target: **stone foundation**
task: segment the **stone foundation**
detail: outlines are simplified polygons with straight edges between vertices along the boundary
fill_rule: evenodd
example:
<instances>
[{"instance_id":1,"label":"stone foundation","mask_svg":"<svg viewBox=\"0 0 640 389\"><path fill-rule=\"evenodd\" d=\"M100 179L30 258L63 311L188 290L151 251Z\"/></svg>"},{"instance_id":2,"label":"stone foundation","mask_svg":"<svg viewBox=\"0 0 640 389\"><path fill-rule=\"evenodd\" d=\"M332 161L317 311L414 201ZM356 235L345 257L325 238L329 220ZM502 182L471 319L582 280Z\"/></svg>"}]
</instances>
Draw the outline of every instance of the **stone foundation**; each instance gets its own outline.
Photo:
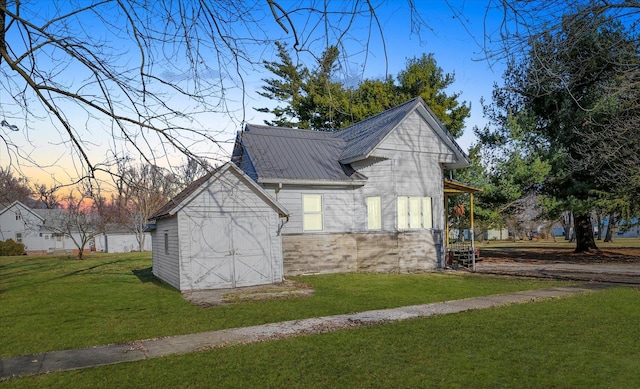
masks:
<instances>
[{"instance_id":1,"label":"stone foundation","mask_svg":"<svg viewBox=\"0 0 640 389\"><path fill-rule=\"evenodd\" d=\"M319 274L347 272L358 272L403 273L432 271L437 269L440 245L435 243L439 238L440 234L431 230L422 230L407 232L348 233L320 234L288 234L282 236L284 268L285 275Z\"/></svg>"}]
</instances>

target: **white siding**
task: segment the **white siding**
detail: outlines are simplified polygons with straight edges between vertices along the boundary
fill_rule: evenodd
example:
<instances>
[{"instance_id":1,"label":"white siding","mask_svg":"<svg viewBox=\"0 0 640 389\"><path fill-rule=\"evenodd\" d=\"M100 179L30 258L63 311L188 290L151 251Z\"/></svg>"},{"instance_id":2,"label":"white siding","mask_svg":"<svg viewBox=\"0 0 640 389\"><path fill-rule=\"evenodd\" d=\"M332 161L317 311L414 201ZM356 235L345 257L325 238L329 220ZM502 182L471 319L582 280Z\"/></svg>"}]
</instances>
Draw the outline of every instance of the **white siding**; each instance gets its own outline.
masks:
<instances>
[{"instance_id":1,"label":"white siding","mask_svg":"<svg viewBox=\"0 0 640 389\"><path fill-rule=\"evenodd\" d=\"M45 240L46 233L41 233L40 228L42 224L42 220L34 214L32 210L17 201L4 210L0 215L0 240L5 241L9 239L16 241L16 234L22 234L22 242L25 246L26 252L47 252L49 240ZM19 213L20 219L16 220L16 213Z\"/></svg>"},{"instance_id":2,"label":"white siding","mask_svg":"<svg viewBox=\"0 0 640 389\"><path fill-rule=\"evenodd\" d=\"M268 186L264 189L291 213L289 220L284 226L283 231L284 234L296 233L303 233L303 194L311 194L322 195L323 217L323 224L324 226L322 231L311 231L305 233L348 232L355 230L354 219L357 207L363 207L355 204L355 192L352 188L338 187L327 188L329 187L295 186L284 185L277 193L274 187Z\"/></svg>"},{"instance_id":3,"label":"white siding","mask_svg":"<svg viewBox=\"0 0 640 389\"><path fill-rule=\"evenodd\" d=\"M178 217L173 217L169 218L157 220L156 229L152 234L152 270L154 275L175 288L180 289L179 258L178 221ZM169 238L168 254L165 253L164 238L166 232Z\"/></svg>"},{"instance_id":4,"label":"white siding","mask_svg":"<svg viewBox=\"0 0 640 389\"><path fill-rule=\"evenodd\" d=\"M375 156L384 156L388 157L387 150L394 154L398 151L405 151L414 154L430 154L437 157L434 159L441 163L450 162L455 162L457 158L454 153L444 141L429 125L417 111L414 111L393 131L386 137L382 143L378 146L373 154Z\"/></svg>"},{"instance_id":5,"label":"white siding","mask_svg":"<svg viewBox=\"0 0 640 389\"><path fill-rule=\"evenodd\" d=\"M123 253L135 251L140 251L140 244L135 233L117 232L112 232L110 233L96 235L94 239L96 250L111 253ZM142 251L150 251L152 247L151 241L152 239L150 233L144 233L144 241Z\"/></svg>"}]
</instances>

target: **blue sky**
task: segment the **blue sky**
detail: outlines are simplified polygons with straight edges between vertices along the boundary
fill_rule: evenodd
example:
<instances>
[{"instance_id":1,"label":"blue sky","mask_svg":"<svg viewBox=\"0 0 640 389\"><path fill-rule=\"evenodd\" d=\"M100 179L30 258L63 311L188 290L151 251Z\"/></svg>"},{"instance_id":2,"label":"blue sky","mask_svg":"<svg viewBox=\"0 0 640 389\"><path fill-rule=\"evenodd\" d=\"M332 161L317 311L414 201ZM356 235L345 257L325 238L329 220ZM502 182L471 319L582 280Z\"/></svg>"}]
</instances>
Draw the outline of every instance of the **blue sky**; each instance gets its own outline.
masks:
<instances>
[{"instance_id":1,"label":"blue sky","mask_svg":"<svg viewBox=\"0 0 640 389\"><path fill-rule=\"evenodd\" d=\"M405 67L406 59L420 56L424 53L433 53L438 64L446 73L455 73L456 80L449 91L462 93L460 99L472 104L471 116L466 122L465 133L458 141L465 151L475 141L472 130L473 126L484 126L486 122L482 115L481 98L490 99L493 83L499 81L503 68L501 64L490 64L482 60L483 54L481 48L486 30L491 31L494 20L486 17L487 0L450 2L440 1L416 1L417 11L425 24L419 34L411 29L409 9L404 1L391 1L376 10L384 37L386 49L386 61L379 36L375 31L371 34L370 49L366 55L362 46L368 25L355 25L351 37L346 39L346 48L350 55L350 68L344 70L349 74L359 73L366 78L384 77L385 72L394 76ZM69 182L81 168L71 160L68 146L61 143L60 135L52 130L51 121L42 117L29 122L29 132L11 133L11 139L45 169L31 169L26 163L22 166L25 174L37 177L36 181L47 181L52 175L58 182ZM252 108L268 106L272 102L264 101L257 93L263 84L261 80L272 75L254 67L244 69L246 93L244 102L239 91L229 90L228 95L229 108L237 113L234 120L230 120L229 116L212 113L203 116L201 122L206 130L216 134L217 139L227 141L227 153L236 133L241 127L241 118L247 122L260 124L271 117L257 112ZM84 136L90 139L90 152L98 158L107 154L106 148L114 146L109 125L88 126ZM255 50L255 57L273 61L275 52L273 46ZM271 20L271 24L267 23L262 27L275 37L284 33ZM8 162L7 150L0 147L0 165L6 166ZM307 66L312 66L311 59L301 54L301 58ZM8 101L5 94L0 101L6 106ZM286 0L280 2L284 5L289 4ZM459 19L458 12L463 16L463 20ZM324 43L319 40L315 47Z\"/></svg>"},{"instance_id":2,"label":"blue sky","mask_svg":"<svg viewBox=\"0 0 640 389\"><path fill-rule=\"evenodd\" d=\"M465 151L475 140L472 129L475 125L481 127L487 123L482 114L481 97L490 102L494 81L499 83L504 68L503 64L486 62L481 46L484 44L485 31L492 31L500 20L500 12L487 12L487 1L468 1L450 2L451 6L444 1L417 1L416 5L422 19L429 28L423 27L419 34L411 30L409 9L405 2L393 1L377 9L379 20L383 30L386 50L386 62L384 56L383 45L378 35L372 34L372 49L366 59L363 54L357 55L353 59L351 69L342 69L345 73L350 74L364 70L362 76L366 78L379 78L385 76L385 71L394 76L405 67L407 59L420 56L424 53L433 53L438 65L447 73L455 73L455 82L448 91L461 93L460 100L470 102L472 107L471 116L466 122L464 135L458 141ZM254 78L250 85L249 98L260 98L250 90L259 91L263 83L258 79L271 76L267 73ZM247 121L261 123L264 118L272 118L248 109ZM360 51L361 42L352 42L351 53ZM311 59L302 57L308 67L314 66ZM251 102L251 107L261 107L258 102ZM463 15L463 20L459 19L458 14Z\"/></svg>"}]
</instances>

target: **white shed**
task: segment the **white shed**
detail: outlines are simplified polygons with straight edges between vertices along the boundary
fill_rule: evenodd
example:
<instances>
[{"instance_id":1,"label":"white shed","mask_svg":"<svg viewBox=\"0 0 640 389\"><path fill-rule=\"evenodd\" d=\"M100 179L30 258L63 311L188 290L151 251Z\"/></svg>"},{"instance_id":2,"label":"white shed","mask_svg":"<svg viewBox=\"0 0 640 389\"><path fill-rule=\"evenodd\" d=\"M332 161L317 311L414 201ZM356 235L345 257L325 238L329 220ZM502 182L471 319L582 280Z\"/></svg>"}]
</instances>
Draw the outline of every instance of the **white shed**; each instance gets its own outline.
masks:
<instances>
[{"instance_id":1,"label":"white shed","mask_svg":"<svg viewBox=\"0 0 640 389\"><path fill-rule=\"evenodd\" d=\"M280 231L288 216L288 211L269 195L258 185L232 163L227 163L204 177L194 182L152 216L151 221L153 272L155 276L182 291L239 287L274 283L283 281L283 261Z\"/></svg>"}]
</instances>

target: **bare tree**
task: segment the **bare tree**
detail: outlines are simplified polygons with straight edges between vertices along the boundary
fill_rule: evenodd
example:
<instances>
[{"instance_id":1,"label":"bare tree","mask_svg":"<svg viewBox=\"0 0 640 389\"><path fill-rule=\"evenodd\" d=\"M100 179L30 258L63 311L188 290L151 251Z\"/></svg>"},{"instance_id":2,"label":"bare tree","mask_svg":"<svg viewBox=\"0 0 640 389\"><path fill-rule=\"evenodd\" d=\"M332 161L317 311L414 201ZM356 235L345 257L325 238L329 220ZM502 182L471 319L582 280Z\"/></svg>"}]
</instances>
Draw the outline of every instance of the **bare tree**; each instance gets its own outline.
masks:
<instances>
[{"instance_id":1,"label":"bare tree","mask_svg":"<svg viewBox=\"0 0 640 389\"><path fill-rule=\"evenodd\" d=\"M141 251L144 247L145 240L144 229L150 216L170 199L178 193L181 188L179 179L169 171L152 165L142 165L138 167L132 166L125 173L124 180L127 186L126 191L128 196L126 206L127 217L126 224L136 235Z\"/></svg>"},{"instance_id":2,"label":"bare tree","mask_svg":"<svg viewBox=\"0 0 640 389\"><path fill-rule=\"evenodd\" d=\"M0 115L3 119L0 135L13 160L37 161L33 154L19 148L12 138L16 132L28 133L34 124L44 122L60 135L60 140L73 156L81 177L92 177L98 172L117 173L115 158L107 159L94 142L97 134L106 133L110 140L111 155L131 155L153 165L171 165L171 156L176 152L212 164L226 156L221 148L225 141L219 122L212 123L210 113L224 113L237 127L245 121L246 78L260 66L276 40L289 42L296 52L318 53L330 45L337 45L346 56L355 42L362 65L371 51L368 45L374 34L383 38L374 3L369 0L305 2L226 0L212 2L203 0L147 1L139 0L41 1L0 0ZM419 33L420 16L413 12L411 22Z\"/></svg>"},{"instance_id":3,"label":"bare tree","mask_svg":"<svg viewBox=\"0 0 640 389\"><path fill-rule=\"evenodd\" d=\"M52 209L59 208L61 205L57 194L58 188L54 185L48 186L45 184L33 184L33 192L36 198L36 200L39 204L47 209Z\"/></svg>"},{"instance_id":4,"label":"bare tree","mask_svg":"<svg viewBox=\"0 0 640 389\"><path fill-rule=\"evenodd\" d=\"M27 179L22 177L16 177L13 172L9 167L6 168L0 167L0 203L11 203L16 200L25 203L29 202L31 194L31 190L29 187Z\"/></svg>"},{"instance_id":5,"label":"bare tree","mask_svg":"<svg viewBox=\"0 0 640 389\"><path fill-rule=\"evenodd\" d=\"M84 251L95 236L97 219L87 196L80 191L77 197L72 190L68 195L63 198L64 209L51 209L45 222L45 227L50 230L55 234L63 235L70 238L78 251L77 257L80 260L84 259Z\"/></svg>"}]
</instances>

